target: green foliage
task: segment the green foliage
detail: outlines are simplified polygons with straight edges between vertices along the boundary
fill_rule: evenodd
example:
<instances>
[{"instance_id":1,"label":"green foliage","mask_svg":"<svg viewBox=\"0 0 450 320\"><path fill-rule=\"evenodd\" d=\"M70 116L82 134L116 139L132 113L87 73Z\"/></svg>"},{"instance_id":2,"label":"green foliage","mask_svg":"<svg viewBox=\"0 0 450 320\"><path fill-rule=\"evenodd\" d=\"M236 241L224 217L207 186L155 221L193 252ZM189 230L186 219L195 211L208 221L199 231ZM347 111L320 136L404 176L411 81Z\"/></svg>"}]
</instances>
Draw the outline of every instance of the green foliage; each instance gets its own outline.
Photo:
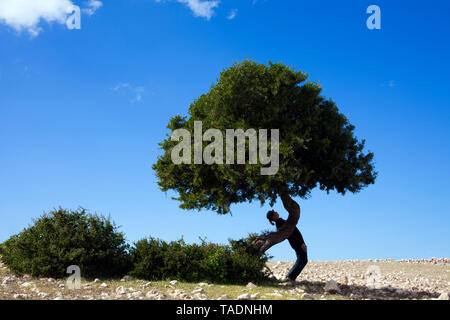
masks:
<instances>
[{"instance_id":1,"label":"green foliage","mask_svg":"<svg viewBox=\"0 0 450 320\"><path fill-rule=\"evenodd\" d=\"M258 200L263 204L268 199L272 205L281 193L302 197L307 197L312 189L317 187L328 192L335 189L338 193L357 192L375 181L376 175L373 165L373 153L364 153L364 140L360 141L353 134L354 128L332 100L321 97L321 88L318 84L306 81L308 76L280 63L265 65L246 60L221 72L220 77L207 94L202 95L190 105L188 117L176 116L171 119L167 127L171 133L159 144L164 151L153 168L156 172L158 183L162 191L172 190L177 191L181 209L210 209L222 214L230 212L230 204ZM257 165L246 164L238 165L217 164L209 165L181 164L176 166L171 160L171 149L179 142L172 142L169 137L175 129L184 128L190 132L193 146L194 121L202 121L204 131L209 128L216 128L223 132L227 129L279 129L280 137L280 166L277 175L263 176L260 173L261 164Z\"/></svg>"},{"instance_id":2,"label":"green foliage","mask_svg":"<svg viewBox=\"0 0 450 320\"><path fill-rule=\"evenodd\" d=\"M259 282L267 279L267 271L263 270L268 259L267 255L258 256L256 250L250 245L252 237L235 241L230 240L230 245L218 245L202 240L200 244L186 244L183 239L168 243L159 239L149 238L138 241L130 252L134 266L133 270L130 274L137 278L152 280L175 279L192 282L207 281L218 283L245 283L249 281Z\"/></svg>"},{"instance_id":3,"label":"green foliage","mask_svg":"<svg viewBox=\"0 0 450 320\"><path fill-rule=\"evenodd\" d=\"M132 247L126 244L124 236L110 220L101 216L89 214L83 209L72 211L59 208L41 216L29 227L0 245L0 253L3 263L15 274L28 274L38 277L51 277L58 278L67 277L66 270L69 265L78 265L81 270L81 276L87 278L104 278L119 277L125 274L130 274L138 278L151 280L176 279L187 281L208 281L218 283L245 283L249 281L259 282L267 279L268 274L264 267L269 257L267 255L259 256L256 250L251 244L255 235L239 240L229 240L230 245L219 245L202 240L200 244L187 244L182 240L167 242L152 238L140 240Z\"/></svg>"},{"instance_id":4,"label":"green foliage","mask_svg":"<svg viewBox=\"0 0 450 320\"><path fill-rule=\"evenodd\" d=\"M33 225L23 230L20 234L13 236L1 245L0 252L3 261L15 274L29 274L33 276L52 277L58 278L67 276L66 269L71 265L79 265L82 277L116 277L127 273L130 263L127 246L124 236L110 220L100 216L86 213L85 209L70 211L60 208L45 214L35 221Z\"/></svg>"}]
</instances>

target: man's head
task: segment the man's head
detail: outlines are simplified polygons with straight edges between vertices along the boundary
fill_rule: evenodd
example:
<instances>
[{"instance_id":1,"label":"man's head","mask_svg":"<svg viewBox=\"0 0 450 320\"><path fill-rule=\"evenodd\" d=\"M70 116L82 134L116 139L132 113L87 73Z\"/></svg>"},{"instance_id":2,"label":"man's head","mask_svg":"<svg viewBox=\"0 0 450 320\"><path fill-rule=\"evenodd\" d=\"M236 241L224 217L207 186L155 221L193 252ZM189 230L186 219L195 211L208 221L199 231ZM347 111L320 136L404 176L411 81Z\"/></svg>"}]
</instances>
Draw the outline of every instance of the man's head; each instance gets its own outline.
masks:
<instances>
[{"instance_id":1,"label":"man's head","mask_svg":"<svg viewBox=\"0 0 450 320\"><path fill-rule=\"evenodd\" d=\"M269 210L271 211L268 211L266 216L269 221L272 225L274 224L273 221L275 221L279 218L279 214L275 211L273 210Z\"/></svg>"}]
</instances>

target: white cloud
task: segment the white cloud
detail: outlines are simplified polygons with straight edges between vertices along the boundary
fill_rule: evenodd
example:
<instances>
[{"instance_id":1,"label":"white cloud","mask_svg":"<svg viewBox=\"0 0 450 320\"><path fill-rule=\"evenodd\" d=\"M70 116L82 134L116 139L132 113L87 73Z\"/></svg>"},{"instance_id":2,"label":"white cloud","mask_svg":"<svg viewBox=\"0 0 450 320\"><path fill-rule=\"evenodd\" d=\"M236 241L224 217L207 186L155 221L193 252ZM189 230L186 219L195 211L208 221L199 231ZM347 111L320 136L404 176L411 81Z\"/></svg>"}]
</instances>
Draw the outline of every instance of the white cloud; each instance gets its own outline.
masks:
<instances>
[{"instance_id":1,"label":"white cloud","mask_svg":"<svg viewBox=\"0 0 450 320\"><path fill-rule=\"evenodd\" d=\"M81 10L89 15L93 15L99 8L103 6L103 4L101 1L95 0L89 0L87 4L87 8L83 8L85 9Z\"/></svg>"},{"instance_id":2,"label":"white cloud","mask_svg":"<svg viewBox=\"0 0 450 320\"><path fill-rule=\"evenodd\" d=\"M141 86L133 86L129 83L125 83L119 82L116 86L112 88L113 91L118 92L123 92L127 94L131 94L133 98L132 98L131 102L142 102L143 98L143 96L146 91L145 87Z\"/></svg>"},{"instance_id":3,"label":"white cloud","mask_svg":"<svg viewBox=\"0 0 450 320\"><path fill-rule=\"evenodd\" d=\"M190 8L193 13L195 17L202 17L207 19L208 21L213 16L214 12L214 8L218 7L220 2L220 0L209 0L211 1L203 0L205 1L199 0L174 0L177 2L185 4L186 6ZM165 0L156 0L156 2L165 2Z\"/></svg>"},{"instance_id":4,"label":"white cloud","mask_svg":"<svg viewBox=\"0 0 450 320\"><path fill-rule=\"evenodd\" d=\"M35 37L41 30L39 24L42 20L50 23L54 22L63 24L66 22L67 10L74 4L69 0L0 0L0 22L5 24L11 27L18 32L25 30Z\"/></svg>"},{"instance_id":5,"label":"white cloud","mask_svg":"<svg viewBox=\"0 0 450 320\"><path fill-rule=\"evenodd\" d=\"M43 29L39 26L43 22L65 24L69 14L73 11L68 9L75 7L72 0L0 0L0 23L4 24L12 28L18 32L26 31L32 36L37 36ZM87 3L87 8L82 10L91 16L96 10L102 6L102 2L97 0L89 0Z\"/></svg>"},{"instance_id":6,"label":"white cloud","mask_svg":"<svg viewBox=\"0 0 450 320\"><path fill-rule=\"evenodd\" d=\"M113 86L112 90L117 92L117 91L121 90L119 89L129 88L132 86L128 83L118 83L114 88Z\"/></svg>"},{"instance_id":7,"label":"white cloud","mask_svg":"<svg viewBox=\"0 0 450 320\"><path fill-rule=\"evenodd\" d=\"M231 20L235 18L237 14L238 10L236 9L232 9L227 17L227 19Z\"/></svg>"}]
</instances>

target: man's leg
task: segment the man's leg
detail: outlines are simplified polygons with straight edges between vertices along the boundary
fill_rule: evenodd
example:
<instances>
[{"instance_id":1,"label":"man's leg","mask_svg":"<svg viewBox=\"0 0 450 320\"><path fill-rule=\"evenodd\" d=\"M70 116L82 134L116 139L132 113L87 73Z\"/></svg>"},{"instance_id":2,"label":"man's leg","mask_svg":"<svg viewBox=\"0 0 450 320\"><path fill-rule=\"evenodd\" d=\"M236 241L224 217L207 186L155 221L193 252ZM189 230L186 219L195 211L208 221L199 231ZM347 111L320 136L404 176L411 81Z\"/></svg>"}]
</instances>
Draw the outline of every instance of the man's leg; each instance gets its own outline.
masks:
<instances>
[{"instance_id":1,"label":"man's leg","mask_svg":"<svg viewBox=\"0 0 450 320\"><path fill-rule=\"evenodd\" d=\"M303 251L297 253L297 259L294 265L289 272L287 276L287 278L291 279L292 281L296 281L295 280L307 264L307 252Z\"/></svg>"}]
</instances>

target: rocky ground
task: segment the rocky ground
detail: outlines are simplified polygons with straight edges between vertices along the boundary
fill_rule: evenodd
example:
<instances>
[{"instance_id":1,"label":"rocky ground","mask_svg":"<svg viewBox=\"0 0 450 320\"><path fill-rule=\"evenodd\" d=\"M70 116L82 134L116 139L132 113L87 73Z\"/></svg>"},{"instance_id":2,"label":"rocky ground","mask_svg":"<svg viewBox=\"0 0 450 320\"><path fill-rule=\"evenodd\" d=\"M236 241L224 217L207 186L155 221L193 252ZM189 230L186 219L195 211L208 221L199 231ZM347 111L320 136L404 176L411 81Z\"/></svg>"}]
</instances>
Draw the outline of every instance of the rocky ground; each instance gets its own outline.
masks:
<instances>
[{"instance_id":1,"label":"rocky ground","mask_svg":"<svg viewBox=\"0 0 450 320\"><path fill-rule=\"evenodd\" d=\"M319 262L311 260L295 284L287 284L276 281L285 277L293 262L269 262L268 267L273 273L273 283L238 285L226 285L202 283L187 283L174 280L149 282L126 277L121 280L82 280L80 289L69 289L65 279L57 280L50 278L32 278L26 275L21 277L13 276L7 268L0 263L0 299L16 299L51 300L78 299L127 300L196 299L201 300L210 299L269 300L277 299L292 300L359 299L424 299L431 300L436 299L449 300L450 288L450 258L438 259L433 258L429 260L380 260Z\"/></svg>"}]
</instances>

